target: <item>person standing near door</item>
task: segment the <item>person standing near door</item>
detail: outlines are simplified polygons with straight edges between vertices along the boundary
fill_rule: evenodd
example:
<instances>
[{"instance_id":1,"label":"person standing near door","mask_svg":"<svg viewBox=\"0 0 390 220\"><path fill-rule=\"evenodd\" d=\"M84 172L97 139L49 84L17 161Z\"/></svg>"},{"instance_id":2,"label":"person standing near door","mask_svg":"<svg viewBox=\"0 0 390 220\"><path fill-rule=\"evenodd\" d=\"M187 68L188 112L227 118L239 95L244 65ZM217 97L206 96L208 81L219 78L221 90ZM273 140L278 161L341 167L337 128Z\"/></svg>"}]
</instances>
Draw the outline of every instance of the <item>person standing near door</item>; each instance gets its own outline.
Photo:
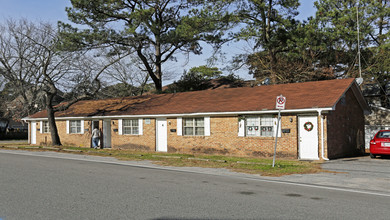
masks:
<instances>
[{"instance_id":1,"label":"person standing near door","mask_svg":"<svg viewBox=\"0 0 390 220\"><path fill-rule=\"evenodd\" d=\"M99 147L100 133L99 129L96 126L92 132L92 145L94 149L97 149Z\"/></svg>"}]
</instances>

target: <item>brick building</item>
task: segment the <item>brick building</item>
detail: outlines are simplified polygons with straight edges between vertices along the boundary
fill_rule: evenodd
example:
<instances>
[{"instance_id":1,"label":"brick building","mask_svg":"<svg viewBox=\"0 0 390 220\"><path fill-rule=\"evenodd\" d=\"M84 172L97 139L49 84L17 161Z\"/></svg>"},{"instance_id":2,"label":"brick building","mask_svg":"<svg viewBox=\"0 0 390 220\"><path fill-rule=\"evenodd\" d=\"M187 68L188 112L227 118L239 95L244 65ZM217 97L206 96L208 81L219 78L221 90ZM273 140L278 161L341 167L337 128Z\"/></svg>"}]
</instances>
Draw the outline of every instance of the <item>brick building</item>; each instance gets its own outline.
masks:
<instances>
[{"instance_id":1,"label":"brick building","mask_svg":"<svg viewBox=\"0 0 390 220\"><path fill-rule=\"evenodd\" d=\"M344 79L312 82L224 89L120 98L80 101L64 111L56 113L56 121L62 144L91 147L91 131L95 126L102 130L102 147L165 152L214 154L262 157L272 157L276 134L278 134L277 156L282 157L316 160L356 155L364 151L364 115L368 113L369 109L354 79ZM45 110L25 118L29 123L29 143L33 145L50 144L51 140ZM277 132L277 116L278 112L275 108L276 97L281 94L286 97L286 109L281 111L281 125Z\"/></svg>"}]
</instances>

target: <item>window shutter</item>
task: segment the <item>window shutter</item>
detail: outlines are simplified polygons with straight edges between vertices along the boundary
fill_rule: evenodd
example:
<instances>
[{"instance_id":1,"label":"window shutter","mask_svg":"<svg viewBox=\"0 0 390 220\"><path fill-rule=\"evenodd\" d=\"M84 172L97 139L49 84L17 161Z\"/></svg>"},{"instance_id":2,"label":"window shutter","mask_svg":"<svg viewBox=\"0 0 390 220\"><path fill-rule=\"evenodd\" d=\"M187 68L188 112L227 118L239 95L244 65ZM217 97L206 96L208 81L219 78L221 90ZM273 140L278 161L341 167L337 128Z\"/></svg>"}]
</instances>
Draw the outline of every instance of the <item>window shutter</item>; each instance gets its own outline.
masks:
<instances>
[{"instance_id":1,"label":"window shutter","mask_svg":"<svg viewBox=\"0 0 390 220\"><path fill-rule=\"evenodd\" d=\"M204 130L205 134L203 135L208 136L210 136L210 118L211 117L207 116L205 117L204 118L204 127L205 125Z\"/></svg>"},{"instance_id":2,"label":"window shutter","mask_svg":"<svg viewBox=\"0 0 390 220\"><path fill-rule=\"evenodd\" d=\"M69 134L69 129L70 131L69 126L69 120L66 120L66 133Z\"/></svg>"},{"instance_id":3,"label":"window shutter","mask_svg":"<svg viewBox=\"0 0 390 220\"><path fill-rule=\"evenodd\" d=\"M140 120L138 121L139 129L138 127L139 131L139 135L143 135L143 119L141 118L137 120Z\"/></svg>"},{"instance_id":4,"label":"window shutter","mask_svg":"<svg viewBox=\"0 0 390 220\"><path fill-rule=\"evenodd\" d=\"M122 135L122 119L118 119L118 134L121 135Z\"/></svg>"},{"instance_id":5,"label":"window shutter","mask_svg":"<svg viewBox=\"0 0 390 220\"><path fill-rule=\"evenodd\" d=\"M274 132L273 136L276 137L276 133L278 120L278 117L275 117L274 120ZM281 137L281 122L280 120L278 135L278 137Z\"/></svg>"},{"instance_id":6,"label":"window shutter","mask_svg":"<svg viewBox=\"0 0 390 220\"><path fill-rule=\"evenodd\" d=\"M244 119L240 119L238 123L238 136L240 137L244 137L245 135L245 121Z\"/></svg>"},{"instance_id":7,"label":"window shutter","mask_svg":"<svg viewBox=\"0 0 390 220\"><path fill-rule=\"evenodd\" d=\"M178 117L177 120L177 134L178 136L182 136L182 117Z\"/></svg>"},{"instance_id":8,"label":"window shutter","mask_svg":"<svg viewBox=\"0 0 390 220\"><path fill-rule=\"evenodd\" d=\"M43 121L40 121L40 133L43 133Z\"/></svg>"},{"instance_id":9,"label":"window shutter","mask_svg":"<svg viewBox=\"0 0 390 220\"><path fill-rule=\"evenodd\" d=\"M84 134L84 120L81 120L81 134Z\"/></svg>"}]
</instances>

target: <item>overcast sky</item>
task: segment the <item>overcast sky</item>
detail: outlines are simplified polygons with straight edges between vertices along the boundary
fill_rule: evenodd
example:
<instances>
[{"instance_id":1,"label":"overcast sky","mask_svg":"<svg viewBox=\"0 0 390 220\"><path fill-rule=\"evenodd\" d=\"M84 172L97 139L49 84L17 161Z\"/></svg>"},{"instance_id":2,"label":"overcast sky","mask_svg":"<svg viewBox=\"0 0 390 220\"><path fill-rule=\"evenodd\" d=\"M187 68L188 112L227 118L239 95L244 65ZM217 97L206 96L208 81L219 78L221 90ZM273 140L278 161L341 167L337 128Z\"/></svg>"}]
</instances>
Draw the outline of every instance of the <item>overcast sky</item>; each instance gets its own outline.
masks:
<instances>
[{"instance_id":1,"label":"overcast sky","mask_svg":"<svg viewBox=\"0 0 390 220\"><path fill-rule=\"evenodd\" d=\"M34 21L48 21L56 24L58 20L67 21L67 16L64 8L71 5L69 0L0 0L0 22L1 22L9 18L17 19L24 18ZM174 64L172 63L165 67L171 74L178 75L177 80L185 68L187 70L194 66L206 65L206 60L209 56L210 48L205 48L203 55L199 56L191 55L187 64L184 58L179 58L179 62ZM314 0L301 0L301 5L299 8L300 14L297 18L303 20L310 16L314 16L315 10L313 4ZM242 53L245 52L244 46L240 44L231 44L223 50L227 55L227 59L216 65L220 68L223 68L225 63L229 61L229 55ZM251 79L252 77L247 74L246 70L238 71L238 75L246 79ZM168 83L175 79L165 80L164 84Z\"/></svg>"}]
</instances>

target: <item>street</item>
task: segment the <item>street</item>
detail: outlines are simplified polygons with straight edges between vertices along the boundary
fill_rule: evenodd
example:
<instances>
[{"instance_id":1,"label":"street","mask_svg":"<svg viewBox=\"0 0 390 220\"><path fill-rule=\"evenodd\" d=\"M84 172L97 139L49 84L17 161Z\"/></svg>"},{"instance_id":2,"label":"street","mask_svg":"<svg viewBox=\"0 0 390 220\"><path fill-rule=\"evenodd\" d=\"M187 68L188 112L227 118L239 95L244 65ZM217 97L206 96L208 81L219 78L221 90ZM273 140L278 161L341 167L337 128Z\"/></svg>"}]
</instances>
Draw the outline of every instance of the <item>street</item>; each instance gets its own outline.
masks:
<instances>
[{"instance_id":1,"label":"street","mask_svg":"<svg viewBox=\"0 0 390 220\"><path fill-rule=\"evenodd\" d=\"M79 159L76 160L4 153L0 152L0 219L6 220L15 219L387 219L390 214L390 194L355 192L346 190L321 187L316 187L273 181L264 181L260 178L243 178L233 175L217 175L145 167L139 167L120 164L97 162Z\"/></svg>"}]
</instances>

